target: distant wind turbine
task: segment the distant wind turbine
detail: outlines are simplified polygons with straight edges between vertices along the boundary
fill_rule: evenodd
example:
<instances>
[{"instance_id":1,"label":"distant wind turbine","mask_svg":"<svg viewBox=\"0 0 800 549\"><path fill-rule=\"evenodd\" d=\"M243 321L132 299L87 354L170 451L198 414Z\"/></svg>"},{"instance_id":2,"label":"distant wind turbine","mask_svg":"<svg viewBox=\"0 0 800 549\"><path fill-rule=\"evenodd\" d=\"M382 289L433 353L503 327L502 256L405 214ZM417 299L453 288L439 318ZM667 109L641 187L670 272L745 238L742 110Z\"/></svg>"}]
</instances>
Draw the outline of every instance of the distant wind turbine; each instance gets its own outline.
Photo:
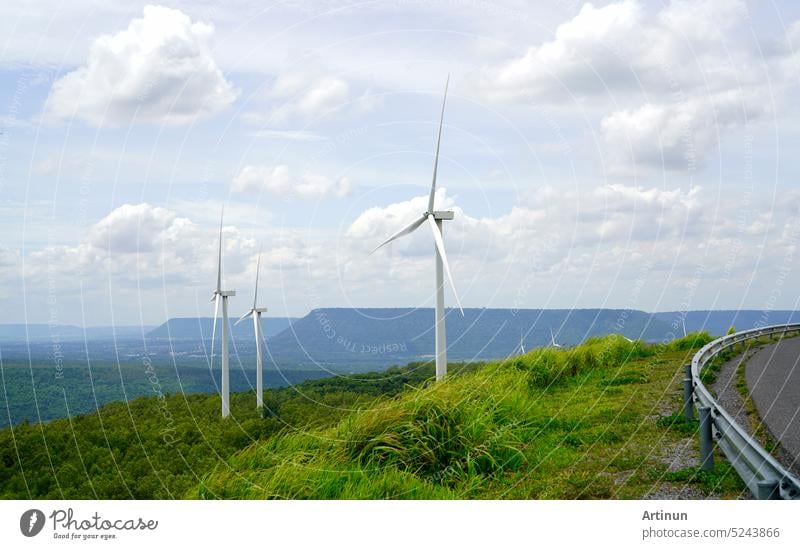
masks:
<instances>
[{"instance_id":1,"label":"distant wind turbine","mask_svg":"<svg viewBox=\"0 0 800 549\"><path fill-rule=\"evenodd\" d=\"M685 313L681 315L681 319L683 331L684 338L685 337L687 336L687 332L685 324Z\"/></svg>"},{"instance_id":2,"label":"distant wind turbine","mask_svg":"<svg viewBox=\"0 0 800 549\"><path fill-rule=\"evenodd\" d=\"M240 317L234 325L237 325L248 317L252 317L254 322L254 330L256 346L256 381L257 409L263 408L263 358L262 353L261 314L267 312L267 307L261 308L257 307L258 285L260 266L261 252L259 251L257 262L253 306L249 311Z\"/></svg>"},{"instance_id":3,"label":"distant wind turbine","mask_svg":"<svg viewBox=\"0 0 800 549\"><path fill-rule=\"evenodd\" d=\"M524 355L526 352L524 345L523 331L520 328L520 335L519 352Z\"/></svg>"},{"instance_id":4,"label":"distant wind turbine","mask_svg":"<svg viewBox=\"0 0 800 549\"><path fill-rule=\"evenodd\" d=\"M417 219L391 236L369 253L373 253L387 244L403 236L410 234L422 225L427 223L430 228L435 244L436 297L435 316L436 376L437 381L443 379L447 371L443 270L447 275L448 279L463 317L463 309L456 291L451 272L447 261L443 238L443 232L442 221L447 220L452 220L455 214L451 211L434 211L434 205L439 155L443 121L449 79L449 75L445 87L436 148L432 181L427 210Z\"/></svg>"},{"instance_id":5,"label":"distant wind turbine","mask_svg":"<svg viewBox=\"0 0 800 549\"><path fill-rule=\"evenodd\" d=\"M213 363L215 336L220 300L222 303L222 354L221 385L222 417L228 417L230 413L229 360L228 340L229 334L228 303L228 297L235 296L236 294L235 290L222 290L222 232L224 212L224 207L221 214L219 237L218 267L216 288L212 295L211 301L215 302L214 321L212 331L211 358L213 368Z\"/></svg>"},{"instance_id":6,"label":"distant wind turbine","mask_svg":"<svg viewBox=\"0 0 800 549\"><path fill-rule=\"evenodd\" d=\"M552 329L551 327L550 329L551 339L551 343L552 347L557 348L562 348L562 345L556 343Z\"/></svg>"}]
</instances>

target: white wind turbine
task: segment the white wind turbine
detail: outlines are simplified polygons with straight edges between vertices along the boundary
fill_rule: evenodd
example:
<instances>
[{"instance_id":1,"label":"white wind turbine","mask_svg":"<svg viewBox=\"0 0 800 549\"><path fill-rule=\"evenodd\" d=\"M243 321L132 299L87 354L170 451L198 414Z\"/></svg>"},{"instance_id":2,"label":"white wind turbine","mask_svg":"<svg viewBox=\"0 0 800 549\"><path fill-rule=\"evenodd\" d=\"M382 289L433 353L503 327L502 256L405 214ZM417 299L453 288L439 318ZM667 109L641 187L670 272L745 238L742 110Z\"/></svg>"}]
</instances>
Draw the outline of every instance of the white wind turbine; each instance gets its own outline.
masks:
<instances>
[{"instance_id":1,"label":"white wind turbine","mask_svg":"<svg viewBox=\"0 0 800 549\"><path fill-rule=\"evenodd\" d=\"M387 244L403 236L410 234L422 225L427 223L430 228L435 244L435 262L436 296L435 317L436 379L440 380L444 378L447 372L443 271L447 276L460 310L463 316L463 309L457 294L450 269L448 264L442 235L443 231L442 221L454 219L454 211L434 211L434 205L439 155L442 131L443 119L449 82L449 75L446 83L438 133L432 181L427 210L417 219L391 236L369 253L373 253Z\"/></svg>"},{"instance_id":2,"label":"white wind turbine","mask_svg":"<svg viewBox=\"0 0 800 549\"><path fill-rule=\"evenodd\" d=\"M267 312L267 307L261 308L257 307L258 286L261 252L259 251L257 262L254 295L253 305L251 309L237 320L237 322L233 325L237 325L248 317L253 317L256 348L256 379L257 409L263 408L263 356L262 351L261 314Z\"/></svg>"},{"instance_id":3,"label":"white wind turbine","mask_svg":"<svg viewBox=\"0 0 800 549\"><path fill-rule=\"evenodd\" d=\"M228 341L229 331L228 306L228 297L235 296L236 294L235 290L222 290L222 231L224 212L224 207L221 214L219 237L218 267L216 288L212 295L211 301L215 302L214 322L212 330L211 357L211 364L213 369L213 363L215 336L220 300L222 303L222 353L221 385L222 417L226 417L230 416L229 357Z\"/></svg>"},{"instance_id":4,"label":"white wind turbine","mask_svg":"<svg viewBox=\"0 0 800 549\"><path fill-rule=\"evenodd\" d=\"M519 351L521 355L524 355L526 352L524 345L523 329L520 329L520 336Z\"/></svg>"},{"instance_id":5,"label":"white wind turbine","mask_svg":"<svg viewBox=\"0 0 800 549\"><path fill-rule=\"evenodd\" d=\"M685 324L685 313L681 314L681 319L683 331L683 336L685 337L687 336L687 332Z\"/></svg>"},{"instance_id":6,"label":"white wind turbine","mask_svg":"<svg viewBox=\"0 0 800 549\"><path fill-rule=\"evenodd\" d=\"M551 327L550 329L551 339L551 343L552 347L557 348L562 348L562 345L556 343L552 329Z\"/></svg>"}]
</instances>

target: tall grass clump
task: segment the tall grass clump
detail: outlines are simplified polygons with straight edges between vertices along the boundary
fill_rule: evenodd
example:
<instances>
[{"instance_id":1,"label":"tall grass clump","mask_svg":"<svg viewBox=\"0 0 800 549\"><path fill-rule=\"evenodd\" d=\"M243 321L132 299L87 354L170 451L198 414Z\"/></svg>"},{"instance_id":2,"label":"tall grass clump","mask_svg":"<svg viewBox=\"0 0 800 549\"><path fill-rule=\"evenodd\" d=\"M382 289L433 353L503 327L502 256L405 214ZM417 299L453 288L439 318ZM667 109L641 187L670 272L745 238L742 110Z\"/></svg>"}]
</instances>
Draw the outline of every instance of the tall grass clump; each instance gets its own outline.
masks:
<instances>
[{"instance_id":1,"label":"tall grass clump","mask_svg":"<svg viewBox=\"0 0 800 549\"><path fill-rule=\"evenodd\" d=\"M535 389L544 389L557 386L569 379L576 377L583 373L600 368L620 367L631 361L650 356L655 353L652 347L639 341L629 341L619 336L611 336L590 338L585 343L574 348L566 349L542 348L534 350L522 356L510 360L511 368L527 373L529 387Z\"/></svg>"},{"instance_id":2,"label":"tall grass clump","mask_svg":"<svg viewBox=\"0 0 800 549\"><path fill-rule=\"evenodd\" d=\"M430 389L418 391L400 406L386 409L374 414L355 416L343 423L339 435L343 441L342 448L347 457L366 469L383 469L389 466L441 484L452 484L471 476L492 475L499 472L518 468L525 461L518 447L520 441L515 431L518 426L513 422L497 422L500 404L480 392L464 393L459 391L460 385L440 384Z\"/></svg>"},{"instance_id":3,"label":"tall grass clump","mask_svg":"<svg viewBox=\"0 0 800 549\"><path fill-rule=\"evenodd\" d=\"M683 351L699 349L715 339L706 331L688 333L685 337L674 340L667 344L667 350L672 351Z\"/></svg>"}]
</instances>

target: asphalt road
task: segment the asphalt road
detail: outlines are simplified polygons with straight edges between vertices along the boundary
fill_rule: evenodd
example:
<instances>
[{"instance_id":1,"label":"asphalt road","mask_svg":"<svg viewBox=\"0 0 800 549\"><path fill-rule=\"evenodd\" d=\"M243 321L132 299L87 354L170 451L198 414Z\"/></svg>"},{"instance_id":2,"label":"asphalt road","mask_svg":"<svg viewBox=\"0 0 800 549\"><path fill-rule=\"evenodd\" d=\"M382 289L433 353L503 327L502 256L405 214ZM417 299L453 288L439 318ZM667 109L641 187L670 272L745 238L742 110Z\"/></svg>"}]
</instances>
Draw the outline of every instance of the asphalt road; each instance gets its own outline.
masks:
<instances>
[{"instance_id":1,"label":"asphalt road","mask_svg":"<svg viewBox=\"0 0 800 549\"><path fill-rule=\"evenodd\" d=\"M772 436L780 442L784 450L793 457L795 466L800 462L800 409L800 338L793 338L765 346L753 355L747 363L745 370L746 381L755 405L762 420L767 426Z\"/></svg>"}]
</instances>

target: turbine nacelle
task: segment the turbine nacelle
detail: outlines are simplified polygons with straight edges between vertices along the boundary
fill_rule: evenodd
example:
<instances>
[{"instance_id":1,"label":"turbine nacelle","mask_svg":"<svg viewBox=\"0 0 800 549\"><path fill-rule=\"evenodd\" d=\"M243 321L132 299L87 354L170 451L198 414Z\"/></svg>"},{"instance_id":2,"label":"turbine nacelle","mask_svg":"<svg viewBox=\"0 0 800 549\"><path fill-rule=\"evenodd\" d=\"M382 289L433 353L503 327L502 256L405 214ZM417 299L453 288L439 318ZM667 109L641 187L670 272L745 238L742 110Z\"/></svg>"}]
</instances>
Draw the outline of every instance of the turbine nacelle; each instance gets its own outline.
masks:
<instances>
[{"instance_id":1,"label":"turbine nacelle","mask_svg":"<svg viewBox=\"0 0 800 549\"><path fill-rule=\"evenodd\" d=\"M211 301L213 301L217 296L222 297L231 297L236 295L236 290L222 290L218 291L215 291L212 295Z\"/></svg>"},{"instance_id":2,"label":"turbine nacelle","mask_svg":"<svg viewBox=\"0 0 800 549\"><path fill-rule=\"evenodd\" d=\"M445 211L440 211L426 212L426 215L433 216L435 220L454 220L454 212L451 210L447 210Z\"/></svg>"},{"instance_id":3,"label":"turbine nacelle","mask_svg":"<svg viewBox=\"0 0 800 549\"><path fill-rule=\"evenodd\" d=\"M246 319L251 317L256 314L262 314L267 312L269 310L265 307L261 308L254 308L247 312L238 319L234 324L234 326L238 325L241 322Z\"/></svg>"}]
</instances>

